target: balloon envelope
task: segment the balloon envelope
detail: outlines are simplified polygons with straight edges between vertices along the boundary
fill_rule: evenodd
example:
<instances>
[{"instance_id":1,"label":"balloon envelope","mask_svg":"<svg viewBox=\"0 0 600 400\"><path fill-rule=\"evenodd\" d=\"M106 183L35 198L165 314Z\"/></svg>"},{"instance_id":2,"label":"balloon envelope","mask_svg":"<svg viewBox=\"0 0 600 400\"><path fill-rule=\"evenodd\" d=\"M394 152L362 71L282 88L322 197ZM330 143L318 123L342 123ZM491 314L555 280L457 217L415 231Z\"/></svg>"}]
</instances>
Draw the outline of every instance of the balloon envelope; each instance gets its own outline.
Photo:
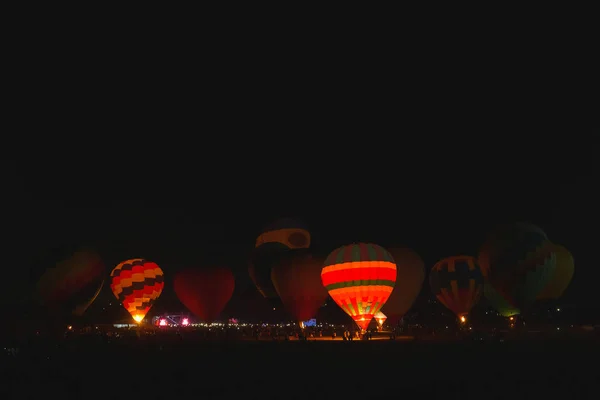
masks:
<instances>
[{"instance_id":1,"label":"balloon envelope","mask_svg":"<svg viewBox=\"0 0 600 400\"><path fill-rule=\"evenodd\" d=\"M424 262L418 254L409 248L392 248L388 250L392 256L395 262L397 270L397 276L394 288L391 294L382 309L388 317L388 323L395 324L406 314L413 305L422 288L425 277L425 269Z\"/></svg>"},{"instance_id":2,"label":"balloon envelope","mask_svg":"<svg viewBox=\"0 0 600 400\"><path fill-rule=\"evenodd\" d=\"M213 322L223 310L231 298L233 294L235 286L235 279L233 274L229 268L215 267L217 268L193 269L187 269L176 274L174 280L174 289L177 296L184 305L193 313L207 323Z\"/></svg>"},{"instance_id":3,"label":"balloon envelope","mask_svg":"<svg viewBox=\"0 0 600 400\"><path fill-rule=\"evenodd\" d=\"M574 274L574 260L572 254L563 246L556 244L552 244L552 250L556 255L556 268L548 283L537 298L538 300L555 299L559 298L567 288L571 281Z\"/></svg>"},{"instance_id":4,"label":"balloon envelope","mask_svg":"<svg viewBox=\"0 0 600 400\"><path fill-rule=\"evenodd\" d=\"M321 274L322 282L332 298L357 324L361 329L366 330L373 317L386 302L394 286L396 279L396 266L390 252L375 244L358 243L340 247L332 252L325 261Z\"/></svg>"},{"instance_id":5,"label":"balloon envelope","mask_svg":"<svg viewBox=\"0 0 600 400\"><path fill-rule=\"evenodd\" d=\"M549 281L553 274L556 266L556 256L546 235L541 229L531 224L518 223L499 226L489 236L480 251L478 260L490 285L506 299L512 299L514 307L522 310L530 306Z\"/></svg>"},{"instance_id":6,"label":"balloon envelope","mask_svg":"<svg viewBox=\"0 0 600 400\"><path fill-rule=\"evenodd\" d=\"M157 264L143 259L131 259L118 264L111 273L111 289L118 300L137 323L141 322L154 303L159 297L164 287L164 277L163 272Z\"/></svg>"},{"instance_id":7,"label":"balloon envelope","mask_svg":"<svg viewBox=\"0 0 600 400\"><path fill-rule=\"evenodd\" d=\"M321 272L323 263L323 259L304 253L289 257L273 268L271 274L273 284L285 307L298 322L306 321L315 317L319 308L323 305L327 298L328 293L321 281Z\"/></svg>"},{"instance_id":8,"label":"balloon envelope","mask_svg":"<svg viewBox=\"0 0 600 400\"><path fill-rule=\"evenodd\" d=\"M284 249L301 249L310 247L311 237L305 225L299 221L287 218L284 218L277 221L264 228L256 239L255 248L258 249L265 246L273 248L278 247Z\"/></svg>"},{"instance_id":9,"label":"balloon envelope","mask_svg":"<svg viewBox=\"0 0 600 400\"><path fill-rule=\"evenodd\" d=\"M279 263L282 257L286 257L290 251L301 249L309 248L311 239L310 234L306 228L301 222L290 219L281 219L266 227L259 235L256 240L255 247L248 270L250 277L261 294L268 299L275 299L278 297L277 292L271 280L271 271L273 267Z\"/></svg>"},{"instance_id":10,"label":"balloon envelope","mask_svg":"<svg viewBox=\"0 0 600 400\"><path fill-rule=\"evenodd\" d=\"M101 291L104 286L105 280L101 279L95 286L90 287L91 292L91 296L87 300L80 302L76 304L72 311L73 315L78 316L78 317L82 316L89 307L95 300Z\"/></svg>"},{"instance_id":11,"label":"balloon envelope","mask_svg":"<svg viewBox=\"0 0 600 400\"><path fill-rule=\"evenodd\" d=\"M502 294L498 292L486 281L484 284L484 297L489 303L501 316L505 317L509 317L520 314L520 310L511 304L513 302L505 298Z\"/></svg>"},{"instance_id":12,"label":"balloon envelope","mask_svg":"<svg viewBox=\"0 0 600 400\"><path fill-rule=\"evenodd\" d=\"M386 321L387 317L385 314L380 311L374 315L374 318L379 326L381 327L385 321Z\"/></svg>"},{"instance_id":13,"label":"balloon envelope","mask_svg":"<svg viewBox=\"0 0 600 400\"><path fill-rule=\"evenodd\" d=\"M429 278L431 289L436 298L446 307L460 317L468 314L471 309L479 300L483 291L483 276L481 270L474 257L468 256L455 256L442 259L432 268Z\"/></svg>"},{"instance_id":14,"label":"balloon envelope","mask_svg":"<svg viewBox=\"0 0 600 400\"><path fill-rule=\"evenodd\" d=\"M96 298L104 282L105 266L100 256L94 251L85 247L69 246L61 246L41 254L32 266L31 273L35 280L35 296L38 302L53 313L57 312L81 316L89 306Z\"/></svg>"}]
</instances>

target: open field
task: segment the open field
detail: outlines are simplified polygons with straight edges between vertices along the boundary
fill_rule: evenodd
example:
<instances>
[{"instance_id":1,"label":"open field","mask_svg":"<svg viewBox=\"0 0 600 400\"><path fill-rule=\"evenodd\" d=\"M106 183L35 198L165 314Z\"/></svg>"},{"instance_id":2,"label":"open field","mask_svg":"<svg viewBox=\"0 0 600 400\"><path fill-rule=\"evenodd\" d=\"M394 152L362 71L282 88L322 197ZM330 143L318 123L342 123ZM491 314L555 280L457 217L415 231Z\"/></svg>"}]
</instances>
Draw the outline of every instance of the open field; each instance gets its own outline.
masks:
<instances>
[{"instance_id":1,"label":"open field","mask_svg":"<svg viewBox=\"0 0 600 400\"><path fill-rule=\"evenodd\" d=\"M195 342L181 340L176 341L145 343L123 342L63 345L59 348L41 348L4 363L2 373L7 379L0 392L1 398L12 399L29 398L39 394L41 398L132 399L155 399L183 396L201 399L214 398L278 399L335 398L342 396L373 398L384 396L433 398L437 396L466 399L497 398L545 398L578 399L597 398L600 385L600 370L598 363L600 344L597 340L567 340L439 343L434 341L382 340L344 342L339 340L272 342L264 341Z\"/></svg>"}]
</instances>

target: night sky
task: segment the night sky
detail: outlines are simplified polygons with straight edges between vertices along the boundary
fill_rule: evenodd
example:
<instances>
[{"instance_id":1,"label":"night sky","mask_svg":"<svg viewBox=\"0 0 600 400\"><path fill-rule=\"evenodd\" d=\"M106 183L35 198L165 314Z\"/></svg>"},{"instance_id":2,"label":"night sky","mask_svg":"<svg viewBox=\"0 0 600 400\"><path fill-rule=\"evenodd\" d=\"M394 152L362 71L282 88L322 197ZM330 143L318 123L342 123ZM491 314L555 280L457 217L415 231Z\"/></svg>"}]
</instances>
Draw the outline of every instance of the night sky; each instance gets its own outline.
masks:
<instances>
[{"instance_id":1,"label":"night sky","mask_svg":"<svg viewBox=\"0 0 600 400\"><path fill-rule=\"evenodd\" d=\"M5 221L6 250L4 302L13 301L27 279L27 261L40 249L68 243L91 243L100 251L109 269L126 258L143 257L157 262L164 270L167 282L163 298L169 305L173 298L170 275L185 266L228 265L236 272L236 293L252 284L246 271L248 255L261 228L279 217L299 218L309 226L315 251L325 254L338 246L357 241L374 242L384 246L407 245L420 253L429 268L442 257L461 254L475 255L488 230L501 221L529 221L541 226L552 240L572 250L576 264L575 277L565 296L577 305L590 300L598 278L597 246L598 204L596 163L593 144L570 146L542 133L524 144L522 138L504 139L499 129L484 133L471 129L460 140L439 125L436 134L394 131L374 137L350 130L346 133L301 136L294 128L260 139L242 131L204 136L200 134L177 141L146 141L144 149L118 142L91 144L84 139L73 141L65 137L65 145L34 162L7 161ZM111 293L105 286L102 297L109 300Z\"/></svg>"}]
</instances>

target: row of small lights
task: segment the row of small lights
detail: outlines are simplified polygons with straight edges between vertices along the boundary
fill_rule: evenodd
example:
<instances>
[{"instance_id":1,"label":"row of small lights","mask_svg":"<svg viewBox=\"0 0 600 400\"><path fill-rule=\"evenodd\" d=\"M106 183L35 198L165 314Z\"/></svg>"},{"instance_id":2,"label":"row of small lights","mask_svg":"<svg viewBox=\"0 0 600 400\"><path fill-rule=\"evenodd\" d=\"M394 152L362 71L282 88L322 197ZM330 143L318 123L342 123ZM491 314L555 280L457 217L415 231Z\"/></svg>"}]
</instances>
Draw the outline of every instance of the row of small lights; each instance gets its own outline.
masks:
<instances>
[{"instance_id":1,"label":"row of small lights","mask_svg":"<svg viewBox=\"0 0 600 400\"><path fill-rule=\"evenodd\" d=\"M192 324L188 324L185 326L196 327L206 327L210 328L215 327L223 328L230 327L236 327L239 331L240 327L285 327L296 326L296 323L280 324L235 324L213 323L209 324L203 323L196 323ZM326 327L334 327L332 328L340 327L344 329L345 325L323 324L319 324L315 326L319 328ZM132 324L115 324L118 325L122 325L122 327L132 327L138 325ZM513 327L514 316L509 318L511 322L511 327ZM69 331L74 328L70 325L66 327ZM175 325L160 325L171 327ZM445 326L446 329L449 329L449 326ZM556 327L557 330L560 330L560 327ZM96 325L95 329L100 329ZM573 328L574 324L569 326ZM472 327L469 327L469 330L472 330ZM464 323L466 321L460 321Z\"/></svg>"},{"instance_id":2,"label":"row of small lights","mask_svg":"<svg viewBox=\"0 0 600 400\"><path fill-rule=\"evenodd\" d=\"M222 323L213 323L209 324L205 323L189 323L187 318L184 318L181 325L185 326L200 327L221 327L230 325L246 327L247 326L251 327L256 326L260 326L287 327L295 325L294 322L286 324L248 324L244 323L240 324L236 323L230 323L226 324ZM166 319L161 319L158 326L173 326L167 323ZM487 312L486 310L485 315L494 314L500 316L501 314L497 312ZM333 327L336 325L330 324L325 324L325 327ZM556 308L557 313L561 311L560 308ZM317 327L323 327L323 324L318 324ZM461 318L461 322L465 322L462 317ZM553 311L549 309L548 311Z\"/></svg>"},{"instance_id":3,"label":"row of small lights","mask_svg":"<svg viewBox=\"0 0 600 400\"><path fill-rule=\"evenodd\" d=\"M297 323L289 323L271 324L265 323L261 324L239 323L219 323L217 322L208 324L206 323L191 323L187 324L183 323L180 325L195 327L237 327L238 329L241 327L284 327L297 326ZM344 327L344 325L324 324L318 324L315 326L319 328L328 327L335 327L339 326ZM172 324L170 325L165 323L164 325L162 323L162 319L158 326L176 326Z\"/></svg>"}]
</instances>

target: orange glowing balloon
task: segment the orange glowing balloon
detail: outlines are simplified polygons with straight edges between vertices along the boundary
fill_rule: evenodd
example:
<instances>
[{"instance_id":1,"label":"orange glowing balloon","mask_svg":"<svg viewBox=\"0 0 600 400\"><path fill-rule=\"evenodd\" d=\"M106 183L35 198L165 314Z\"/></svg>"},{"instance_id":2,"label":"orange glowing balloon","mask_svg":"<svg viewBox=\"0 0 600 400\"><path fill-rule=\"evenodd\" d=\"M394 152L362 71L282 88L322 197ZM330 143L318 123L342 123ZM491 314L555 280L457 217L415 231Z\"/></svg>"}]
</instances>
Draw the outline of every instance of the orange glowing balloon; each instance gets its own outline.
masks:
<instances>
[{"instance_id":1,"label":"orange glowing balloon","mask_svg":"<svg viewBox=\"0 0 600 400\"><path fill-rule=\"evenodd\" d=\"M326 259L321 274L322 282L332 298L357 324L361 329L366 330L371 320L386 302L395 285L396 277L396 266L390 253L379 245L360 243L341 247L333 251Z\"/></svg>"},{"instance_id":2,"label":"orange glowing balloon","mask_svg":"<svg viewBox=\"0 0 600 400\"><path fill-rule=\"evenodd\" d=\"M163 276L163 272L157 264L143 259L131 259L118 264L111 273L111 288L114 295L137 323L141 323L145 316L162 292L164 285Z\"/></svg>"}]
</instances>

